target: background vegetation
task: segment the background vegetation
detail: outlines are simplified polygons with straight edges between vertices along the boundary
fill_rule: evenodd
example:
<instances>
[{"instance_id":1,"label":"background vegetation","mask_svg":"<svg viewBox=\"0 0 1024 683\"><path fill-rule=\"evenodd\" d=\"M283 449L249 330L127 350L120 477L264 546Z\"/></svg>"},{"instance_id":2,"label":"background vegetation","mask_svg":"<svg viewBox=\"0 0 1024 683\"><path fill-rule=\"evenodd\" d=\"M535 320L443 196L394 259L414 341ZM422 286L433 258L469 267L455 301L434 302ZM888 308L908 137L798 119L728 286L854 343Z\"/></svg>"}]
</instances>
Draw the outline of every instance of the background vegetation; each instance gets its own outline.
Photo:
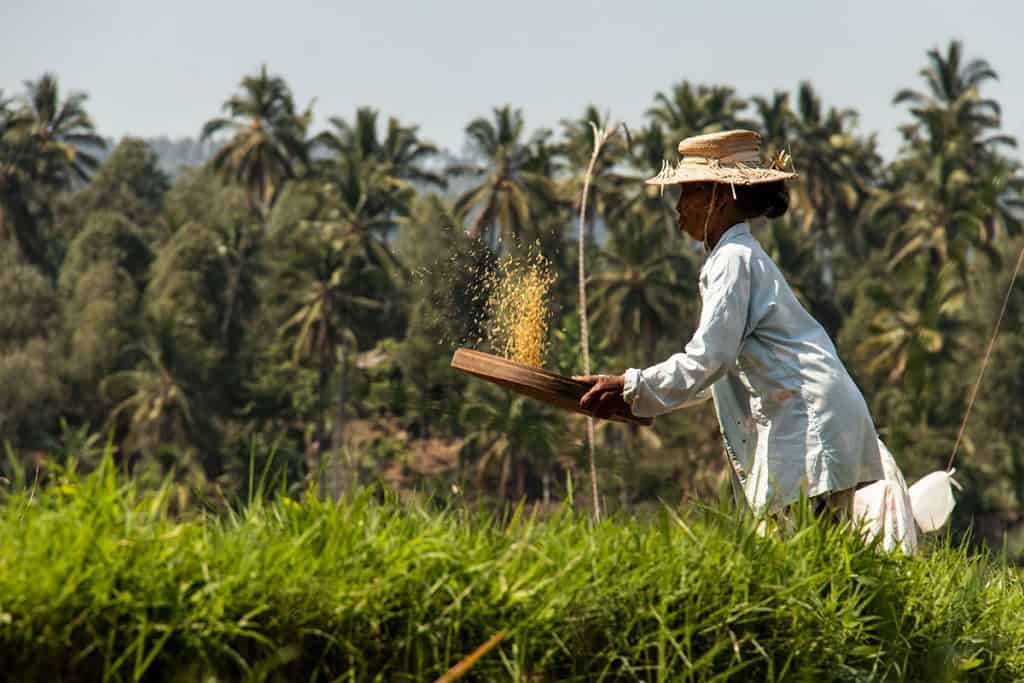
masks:
<instances>
[{"instance_id":1,"label":"background vegetation","mask_svg":"<svg viewBox=\"0 0 1024 683\"><path fill-rule=\"evenodd\" d=\"M65 90L52 73L26 82L24 92L0 94L0 435L9 446L8 480L16 466L48 478L74 454L77 469L92 470L109 438L119 465L143 487L170 480L170 508L219 507L246 490L249 462L261 469L272 453L293 497L312 483L335 497L381 479L404 496L417 491L487 501L526 499L557 506L576 487L575 503L584 507L582 421L461 377L447 368L453 346L473 335L472 277L495 254L538 242L559 271L551 367L579 371L574 274L576 205L591 147L591 123L607 123L598 106L567 116L557 130L530 129L523 111L503 105L466 124L467 151L457 158L431 145L415 126L365 107L314 132L311 117L282 78L265 68L246 77L199 133L208 161L167 174L150 144L128 137L107 151L81 93ZM809 82L792 92L738 93L728 85L678 82L655 94L646 116L604 149L591 187L589 264L594 366L609 371L650 364L681 348L697 320L699 254L676 234L672 197L643 186L683 136L740 126L761 131L767 154L789 149L801 175L792 188L792 211L755 231L814 315L826 326L871 405L877 426L910 478L946 464L987 339L1020 247L1024 181L1012 139L1001 133L999 104L984 95L995 70L953 43L927 53L923 68L892 101L906 111L902 148L894 159L881 159L874 137L857 129L857 111L825 104ZM961 497L954 525L1020 554L1024 544L1024 289L1017 288L960 456ZM599 428L600 488L612 509L713 497L723 484L720 442L711 406L660 418L652 430L603 425Z\"/></svg>"}]
</instances>

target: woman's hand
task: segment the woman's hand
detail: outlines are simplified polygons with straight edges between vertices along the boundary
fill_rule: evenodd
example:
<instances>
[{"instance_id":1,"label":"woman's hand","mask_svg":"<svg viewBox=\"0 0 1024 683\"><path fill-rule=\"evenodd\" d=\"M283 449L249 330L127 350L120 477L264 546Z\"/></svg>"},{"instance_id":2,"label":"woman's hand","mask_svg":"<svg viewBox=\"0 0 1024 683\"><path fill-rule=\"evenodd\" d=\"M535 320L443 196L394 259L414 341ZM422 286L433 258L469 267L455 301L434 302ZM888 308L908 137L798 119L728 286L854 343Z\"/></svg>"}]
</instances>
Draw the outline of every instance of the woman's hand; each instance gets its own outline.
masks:
<instances>
[{"instance_id":1,"label":"woman's hand","mask_svg":"<svg viewBox=\"0 0 1024 683\"><path fill-rule=\"evenodd\" d=\"M581 381L592 385L588 392L580 399L580 407L600 418L607 418L618 412L630 413L630 408L623 398L623 393L625 382L625 375L586 375L584 376L573 376L574 380Z\"/></svg>"}]
</instances>

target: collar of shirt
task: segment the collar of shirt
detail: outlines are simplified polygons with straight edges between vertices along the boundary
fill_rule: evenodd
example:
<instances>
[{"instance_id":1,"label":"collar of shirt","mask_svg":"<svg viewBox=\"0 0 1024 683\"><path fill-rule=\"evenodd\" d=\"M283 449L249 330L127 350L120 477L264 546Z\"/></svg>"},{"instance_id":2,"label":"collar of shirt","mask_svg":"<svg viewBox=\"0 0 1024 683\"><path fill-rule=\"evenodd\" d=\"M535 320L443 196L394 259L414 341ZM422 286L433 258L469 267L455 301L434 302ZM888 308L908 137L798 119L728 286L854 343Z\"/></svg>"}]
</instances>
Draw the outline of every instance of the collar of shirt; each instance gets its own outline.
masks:
<instances>
[{"instance_id":1,"label":"collar of shirt","mask_svg":"<svg viewBox=\"0 0 1024 683\"><path fill-rule=\"evenodd\" d=\"M711 260L723 244L734 241L740 236L746 234L750 234L751 230L749 224L745 222L741 222L734 225L727 229L721 236L716 244L707 255L704 262L705 266Z\"/></svg>"}]
</instances>

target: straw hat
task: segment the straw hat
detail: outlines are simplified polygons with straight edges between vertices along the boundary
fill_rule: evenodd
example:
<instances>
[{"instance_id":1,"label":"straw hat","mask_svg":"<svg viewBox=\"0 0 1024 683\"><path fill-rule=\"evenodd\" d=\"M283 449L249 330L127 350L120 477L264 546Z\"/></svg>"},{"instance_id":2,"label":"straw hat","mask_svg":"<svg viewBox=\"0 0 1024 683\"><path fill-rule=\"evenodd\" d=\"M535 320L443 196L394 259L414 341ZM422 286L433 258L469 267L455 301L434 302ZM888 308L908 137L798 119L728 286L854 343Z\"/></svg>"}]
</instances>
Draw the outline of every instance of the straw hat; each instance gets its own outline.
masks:
<instances>
[{"instance_id":1,"label":"straw hat","mask_svg":"<svg viewBox=\"0 0 1024 683\"><path fill-rule=\"evenodd\" d=\"M789 155L781 152L771 163L765 165L760 158L761 137L758 133L748 130L731 130L685 138L679 143L678 150L683 158L674 166L668 162L663 162L663 168L655 177L648 179L645 183L659 186L697 182L715 182L736 185L749 185L790 179L796 176L796 172L783 170L787 165L791 167Z\"/></svg>"}]
</instances>

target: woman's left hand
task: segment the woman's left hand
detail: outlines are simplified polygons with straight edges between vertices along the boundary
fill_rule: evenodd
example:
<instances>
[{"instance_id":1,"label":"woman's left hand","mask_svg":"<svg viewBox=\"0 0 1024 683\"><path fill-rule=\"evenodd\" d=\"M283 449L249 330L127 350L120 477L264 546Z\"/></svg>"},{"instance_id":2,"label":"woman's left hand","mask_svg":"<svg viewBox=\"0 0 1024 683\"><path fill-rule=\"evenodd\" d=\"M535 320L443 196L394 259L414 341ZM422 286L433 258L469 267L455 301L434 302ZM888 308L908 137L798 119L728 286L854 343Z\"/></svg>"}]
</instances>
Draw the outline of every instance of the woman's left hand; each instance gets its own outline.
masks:
<instances>
[{"instance_id":1,"label":"woman's left hand","mask_svg":"<svg viewBox=\"0 0 1024 683\"><path fill-rule=\"evenodd\" d=\"M623 393L625 382L625 375L587 375L583 376L573 376L574 380L581 381L592 385L588 392L580 398L580 407L600 418L607 418L619 411L629 414L630 409L623 397Z\"/></svg>"}]
</instances>

